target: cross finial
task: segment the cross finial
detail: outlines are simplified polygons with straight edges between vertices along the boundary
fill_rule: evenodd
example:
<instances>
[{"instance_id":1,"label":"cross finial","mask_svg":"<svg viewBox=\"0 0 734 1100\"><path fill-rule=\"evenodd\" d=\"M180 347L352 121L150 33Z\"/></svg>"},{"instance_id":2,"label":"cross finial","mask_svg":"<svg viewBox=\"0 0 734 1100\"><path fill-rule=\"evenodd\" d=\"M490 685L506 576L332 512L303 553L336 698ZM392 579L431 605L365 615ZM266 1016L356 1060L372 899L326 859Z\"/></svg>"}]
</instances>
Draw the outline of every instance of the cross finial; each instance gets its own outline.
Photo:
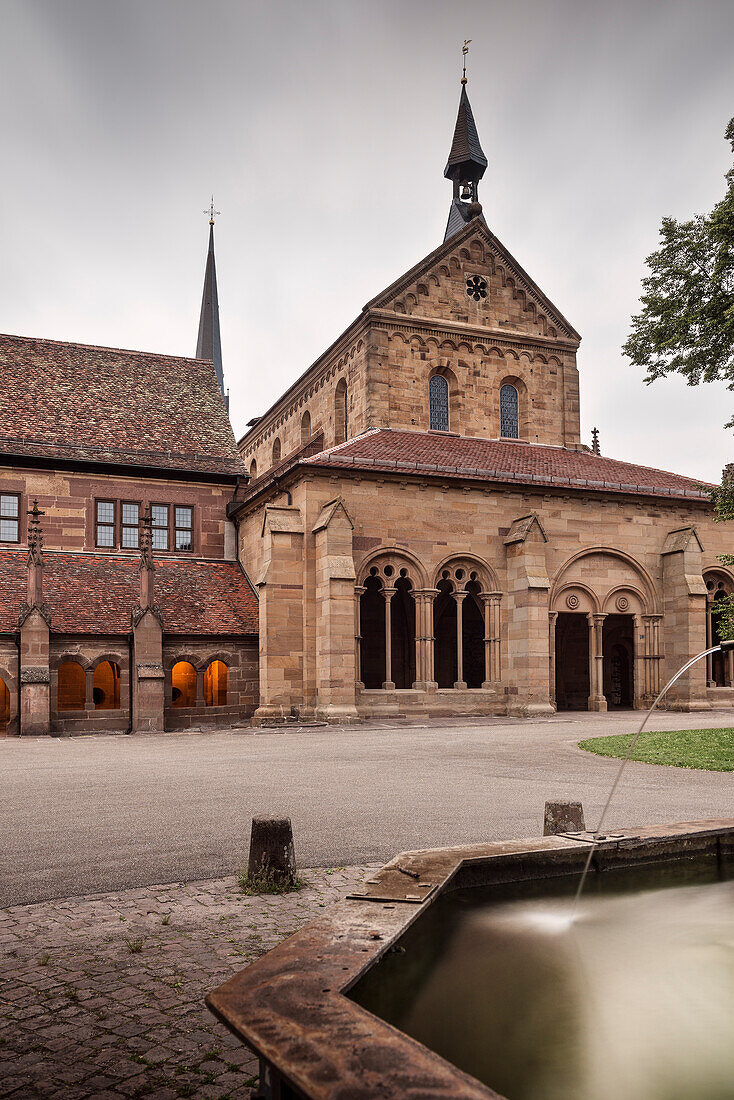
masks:
<instances>
[{"instance_id":1,"label":"cross finial","mask_svg":"<svg viewBox=\"0 0 734 1100\"><path fill-rule=\"evenodd\" d=\"M592 450L594 454L600 454L599 431L595 426L592 430Z\"/></svg>"},{"instance_id":2,"label":"cross finial","mask_svg":"<svg viewBox=\"0 0 734 1100\"><path fill-rule=\"evenodd\" d=\"M213 195L212 195L209 209L203 212L209 215L209 224L213 226L215 217L221 213L215 209Z\"/></svg>"},{"instance_id":3,"label":"cross finial","mask_svg":"<svg viewBox=\"0 0 734 1100\"><path fill-rule=\"evenodd\" d=\"M461 82L464 86L467 82L466 71L466 57L469 51L469 46L472 40L465 40L462 47L463 63L463 73Z\"/></svg>"}]
</instances>

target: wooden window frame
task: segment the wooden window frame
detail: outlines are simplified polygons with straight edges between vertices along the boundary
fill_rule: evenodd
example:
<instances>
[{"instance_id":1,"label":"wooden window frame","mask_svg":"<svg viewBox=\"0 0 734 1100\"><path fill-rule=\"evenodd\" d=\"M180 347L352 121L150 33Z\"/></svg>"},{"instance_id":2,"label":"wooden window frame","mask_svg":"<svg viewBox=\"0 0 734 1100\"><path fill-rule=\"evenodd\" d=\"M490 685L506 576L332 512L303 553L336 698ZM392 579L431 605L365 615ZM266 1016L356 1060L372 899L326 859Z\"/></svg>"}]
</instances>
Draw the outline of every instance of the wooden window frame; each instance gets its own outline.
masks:
<instances>
[{"instance_id":1,"label":"wooden window frame","mask_svg":"<svg viewBox=\"0 0 734 1100\"><path fill-rule=\"evenodd\" d=\"M122 550L138 551L140 546L140 525L142 502L133 500L121 500L119 502L119 545ZM125 506L135 506L137 509L137 522L134 524L124 522L124 510ZM135 546L126 546L124 540L124 533L126 528L129 529L134 527L137 533L137 540Z\"/></svg>"},{"instance_id":2,"label":"wooden window frame","mask_svg":"<svg viewBox=\"0 0 734 1100\"><path fill-rule=\"evenodd\" d=\"M98 498L94 497L94 530L95 548L103 550L113 550L118 548L118 527L117 525L119 512L117 500L106 498ZM106 521L100 523L99 516L99 504L108 504L112 506L113 512L113 519L111 523ZM112 544L100 543L99 538L99 533L100 527L107 529L112 528Z\"/></svg>"},{"instance_id":3,"label":"wooden window frame","mask_svg":"<svg viewBox=\"0 0 734 1100\"><path fill-rule=\"evenodd\" d=\"M189 504L172 504L172 516L173 550L177 553L194 553L194 506ZM189 509L190 515L190 527L179 527L177 520L177 509ZM179 531L188 531L190 535L190 544L188 548L179 548L177 535Z\"/></svg>"},{"instance_id":4,"label":"wooden window frame","mask_svg":"<svg viewBox=\"0 0 734 1100\"><path fill-rule=\"evenodd\" d=\"M0 543L9 544L16 544L20 543L21 531L21 494L16 492L0 492L0 520L15 522L16 528L16 536L14 539L3 538L0 533ZM2 498L10 498L15 497L17 504L17 510L15 516L4 514L1 502Z\"/></svg>"}]
</instances>

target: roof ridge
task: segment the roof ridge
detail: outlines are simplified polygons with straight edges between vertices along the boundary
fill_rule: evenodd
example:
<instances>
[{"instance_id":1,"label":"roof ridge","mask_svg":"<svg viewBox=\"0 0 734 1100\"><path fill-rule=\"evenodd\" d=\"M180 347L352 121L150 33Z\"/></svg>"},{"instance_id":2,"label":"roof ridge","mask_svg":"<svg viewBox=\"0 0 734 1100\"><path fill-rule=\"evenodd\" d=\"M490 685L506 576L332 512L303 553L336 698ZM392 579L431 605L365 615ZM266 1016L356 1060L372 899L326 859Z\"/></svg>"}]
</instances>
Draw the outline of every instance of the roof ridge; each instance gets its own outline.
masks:
<instances>
[{"instance_id":1,"label":"roof ridge","mask_svg":"<svg viewBox=\"0 0 734 1100\"><path fill-rule=\"evenodd\" d=\"M210 364L211 360L162 352L146 351L138 349L123 348L110 345L95 345L74 341L59 340L54 338L27 336L9 333L0 333L0 342L4 340L14 340L46 344L65 347L76 347L96 351L111 351L136 356L161 358L195 363Z\"/></svg>"}]
</instances>

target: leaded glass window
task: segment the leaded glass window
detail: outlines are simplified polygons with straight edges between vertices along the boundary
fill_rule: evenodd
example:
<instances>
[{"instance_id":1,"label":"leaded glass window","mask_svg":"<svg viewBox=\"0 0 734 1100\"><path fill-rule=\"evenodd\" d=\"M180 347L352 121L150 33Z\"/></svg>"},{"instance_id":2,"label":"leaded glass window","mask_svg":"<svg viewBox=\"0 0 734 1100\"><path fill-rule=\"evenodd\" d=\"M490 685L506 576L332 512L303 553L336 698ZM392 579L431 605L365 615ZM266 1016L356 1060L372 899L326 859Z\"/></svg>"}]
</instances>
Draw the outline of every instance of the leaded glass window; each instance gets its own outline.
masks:
<instances>
[{"instance_id":1,"label":"leaded glass window","mask_svg":"<svg viewBox=\"0 0 734 1100\"><path fill-rule=\"evenodd\" d=\"M429 381L429 425L431 430L449 431L449 389L447 379L440 375L434 375Z\"/></svg>"},{"instance_id":2,"label":"leaded glass window","mask_svg":"<svg viewBox=\"0 0 734 1100\"><path fill-rule=\"evenodd\" d=\"M0 541L7 542L19 542L19 496L15 494L0 494Z\"/></svg>"},{"instance_id":3,"label":"leaded glass window","mask_svg":"<svg viewBox=\"0 0 734 1100\"><path fill-rule=\"evenodd\" d=\"M175 549L189 551L193 550L192 531L193 524L192 519L192 508L187 506L183 507L175 507Z\"/></svg>"},{"instance_id":4,"label":"leaded glass window","mask_svg":"<svg viewBox=\"0 0 734 1100\"><path fill-rule=\"evenodd\" d=\"M519 402L517 389L512 384L506 384L501 387L500 394L500 436L510 438L519 438Z\"/></svg>"},{"instance_id":5,"label":"leaded glass window","mask_svg":"<svg viewBox=\"0 0 734 1100\"><path fill-rule=\"evenodd\" d=\"M115 501L96 501L96 545L100 547L115 547L116 543L115 534Z\"/></svg>"},{"instance_id":6,"label":"leaded glass window","mask_svg":"<svg viewBox=\"0 0 734 1100\"><path fill-rule=\"evenodd\" d=\"M152 530L152 548L155 550L168 550L168 534L169 510L167 505L163 505L153 504L151 508Z\"/></svg>"},{"instance_id":7,"label":"leaded glass window","mask_svg":"<svg viewBox=\"0 0 734 1100\"><path fill-rule=\"evenodd\" d=\"M137 549L139 545L139 504L131 502L122 502L121 507L121 532L122 538L121 543L123 548L130 549Z\"/></svg>"}]
</instances>

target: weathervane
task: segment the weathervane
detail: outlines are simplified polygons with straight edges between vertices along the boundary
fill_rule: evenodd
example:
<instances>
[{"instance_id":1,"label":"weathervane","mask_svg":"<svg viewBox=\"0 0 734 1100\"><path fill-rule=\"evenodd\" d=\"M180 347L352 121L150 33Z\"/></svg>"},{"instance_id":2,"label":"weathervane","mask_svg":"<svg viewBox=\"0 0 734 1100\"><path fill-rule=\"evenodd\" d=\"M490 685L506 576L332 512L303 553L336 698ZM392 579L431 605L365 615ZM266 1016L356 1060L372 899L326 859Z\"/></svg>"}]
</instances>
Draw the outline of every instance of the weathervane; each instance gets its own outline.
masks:
<instances>
[{"instance_id":1,"label":"weathervane","mask_svg":"<svg viewBox=\"0 0 734 1100\"><path fill-rule=\"evenodd\" d=\"M462 49L463 59L463 73L461 83L465 85L467 83L466 72L466 57L469 51L469 45L472 40L464 40Z\"/></svg>"},{"instance_id":2,"label":"weathervane","mask_svg":"<svg viewBox=\"0 0 734 1100\"><path fill-rule=\"evenodd\" d=\"M204 211L204 213L209 215L209 224L213 226L215 217L221 213L215 209L213 195L212 195L209 209Z\"/></svg>"}]
</instances>

